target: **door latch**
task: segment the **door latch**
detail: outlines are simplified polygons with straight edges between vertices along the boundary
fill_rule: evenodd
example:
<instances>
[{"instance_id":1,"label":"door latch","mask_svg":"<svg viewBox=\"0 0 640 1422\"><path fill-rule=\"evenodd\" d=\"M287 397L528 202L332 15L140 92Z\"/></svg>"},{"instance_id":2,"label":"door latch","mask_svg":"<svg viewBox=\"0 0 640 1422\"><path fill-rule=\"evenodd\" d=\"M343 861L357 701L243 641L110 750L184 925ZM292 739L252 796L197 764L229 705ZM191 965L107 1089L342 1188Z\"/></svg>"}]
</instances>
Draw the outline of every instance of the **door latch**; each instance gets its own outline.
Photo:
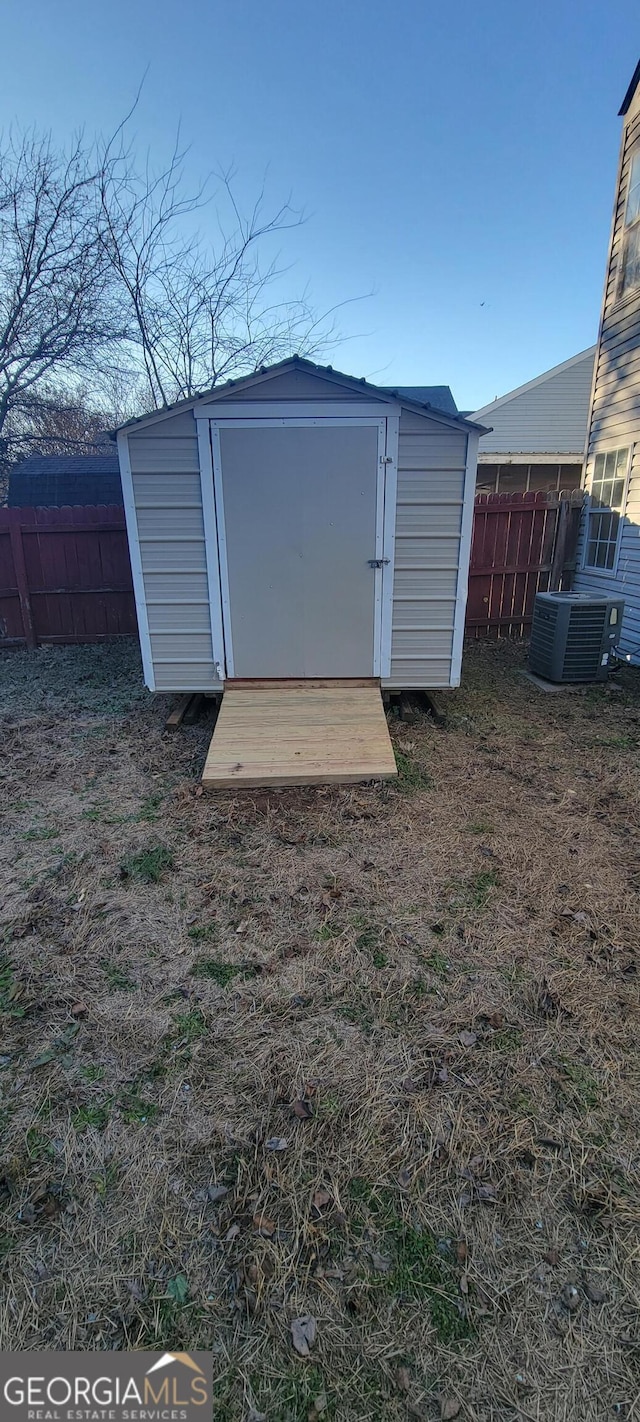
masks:
<instances>
[{"instance_id":1,"label":"door latch","mask_svg":"<svg viewBox=\"0 0 640 1422\"><path fill-rule=\"evenodd\" d=\"M377 559L372 559L368 560L368 564L371 568L376 569L382 568L385 565L387 565L391 562L389 558L384 557Z\"/></svg>"}]
</instances>

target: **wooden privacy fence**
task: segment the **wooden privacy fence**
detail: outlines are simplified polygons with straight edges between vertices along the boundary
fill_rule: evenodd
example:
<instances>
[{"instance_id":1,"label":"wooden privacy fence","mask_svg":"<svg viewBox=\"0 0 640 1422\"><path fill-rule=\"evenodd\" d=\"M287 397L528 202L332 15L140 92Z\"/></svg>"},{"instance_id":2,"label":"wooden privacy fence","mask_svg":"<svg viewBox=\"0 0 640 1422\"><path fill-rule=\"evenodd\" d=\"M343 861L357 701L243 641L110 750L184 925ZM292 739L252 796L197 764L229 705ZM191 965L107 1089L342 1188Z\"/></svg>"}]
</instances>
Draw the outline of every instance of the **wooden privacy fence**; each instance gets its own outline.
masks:
<instances>
[{"instance_id":1,"label":"wooden privacy fence","mask_svg":"<svg viewBox=\"0 0 640 1422\"><path fill-rule=\"evenodd\" d=\"M40 508L0 508L0 647L24 644L32 648L41 643L97 642L122 635L137 635L137 625L123 507L107 505Z\"/></svg>"},{"instance_id":2,"label":"wooden privacy fence","mask_svg":"<svg viewBox=\"0 0 640 1422\"><path fill-rule=\"evenodd\" d=\"M75 506L55 508L0 508L0 646L36 646L40 643L98 642L113 637L138 634L124 515L122 506ZM571 586L582 494L573 490L570 494L544 493L478 495L475 504L466 627L471 636L523 635L530 625L536 591Z\"/></svg>"},{"instance_id":3,"label":"wooden privacy fence","mask_svg":"<svg viewBox=\"0 0 640 1422\"><path fill-rule=\"evenodd\" d=\"M568 493L544 492L477 495L475 502L466 623L466 631L473 637L523 635L531 624L535 596L538 591L565 590L571 587L583 494L579 489Z\"/></svg>"}]
</instances>

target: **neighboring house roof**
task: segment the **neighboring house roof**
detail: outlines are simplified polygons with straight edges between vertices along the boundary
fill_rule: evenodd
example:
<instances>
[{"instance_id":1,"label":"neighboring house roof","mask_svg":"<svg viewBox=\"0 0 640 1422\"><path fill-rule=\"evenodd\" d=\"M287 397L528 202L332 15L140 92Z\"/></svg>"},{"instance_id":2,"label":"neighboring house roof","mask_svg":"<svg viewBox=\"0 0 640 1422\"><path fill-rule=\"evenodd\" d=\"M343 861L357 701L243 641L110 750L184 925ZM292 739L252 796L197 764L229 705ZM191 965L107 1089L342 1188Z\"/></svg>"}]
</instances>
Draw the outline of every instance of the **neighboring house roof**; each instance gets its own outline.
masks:
<instances>
[{"instance_id":1,"label":"neighboring house roof","mask_svg":"<svg viewBox=\"0 0 640 1422\"><path fill-rule=\"evenodd\" d=\"M582 459L586 436L595 351L593 346L474 412L472 420L491 423L492 431L479 440L479 453L485 460L489 454L560 454Z\"/></svg>"},{"instance_id":2,"label":"neighboring house roof","mask_svg":"<svg viewBox=\"0 0 640 1422\"><path fill-rule=\"evenodd\" d=\"M640 60L637 65L619 111L619 116L625 116L633 100L637 88L640 81Z\"/></svg>"},{"instance_id":3,"label":"neighboring house roof","mask_svg":"<svg viewBox=\"0 0 640 1422\"><path fill-rule=\"evenodd\" d=\"M412 386L382 387L387 393L408 399L418 403L422 403L450 414L462 414L458 410L450 388L447 384L437 386Z\"/></svg>"},{"instance_id":4,"label":"neighboring house roof","mask_svg":"<svg viewBox=\"0 0 640 1422\"><path fill-rule=\"evenodd\" d=\"M104 455L84 456L32 456L11 469L9 476L8 503L9 507L111 504L122 504L122 493L117 453L110 452Z\"/></svg>"},{"instance_id":5,"label":"neighboring house roof","mask_svg":"<svg viewBox=\"0 0 640 1422\"><path fill-rule=\"evenodd\" d=\"M232 380L152 413L129 421L118 428L125 430L157 421L167 415L192 408L197 404L214 402L229 396L234 389L244 389L261 384L285 372L299 370L316 375L325 381L356 391L364 391L368 394L391 402L395 397L389 389L371 384L366 379L353 377L336 370L331 366L322 366L299 356L292 356L269 367L263 367L251 375ZM464 419L456 412L445 411L424 401L406 396L399 391L397 397L401 404L424 414L431 413L434 417L449 425L453 424L464 429L475 429L485 433L485 427L473 421ZM448 387L428 387L440 390ZM426 387L410 387L422 389Z\"/></svg>"}]
</instances>

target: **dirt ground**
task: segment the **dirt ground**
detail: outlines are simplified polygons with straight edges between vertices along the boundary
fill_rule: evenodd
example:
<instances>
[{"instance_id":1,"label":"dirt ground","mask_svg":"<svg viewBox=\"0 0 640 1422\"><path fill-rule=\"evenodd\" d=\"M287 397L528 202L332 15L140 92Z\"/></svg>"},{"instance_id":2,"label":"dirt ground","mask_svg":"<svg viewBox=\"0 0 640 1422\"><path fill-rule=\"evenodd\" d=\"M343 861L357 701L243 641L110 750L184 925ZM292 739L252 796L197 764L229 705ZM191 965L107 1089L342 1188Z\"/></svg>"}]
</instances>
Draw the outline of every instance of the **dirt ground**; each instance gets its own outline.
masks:
<instances>
[{"instance_id":1,"label":"dirt ground","mask_svg":"<svg viewBox=\"0 0 640 1422\"><path fill-rule=\"evenodd\" d=\"M369 1419L587 1419L640 1417L638 951L640 920L640 680L624 671L620 686L544 695L521 678L522 648L488 642L468 649L463 689L448 696L449 725L394 723L398 785L202 794L198 785L213 716L172 736L162 733L169 702L143 691L136 648L126 645L6 654L1 664L2 902L0 913L1 1347L212 1349L217 1419L364 1422Z\"/></svg>"}]
</instances>

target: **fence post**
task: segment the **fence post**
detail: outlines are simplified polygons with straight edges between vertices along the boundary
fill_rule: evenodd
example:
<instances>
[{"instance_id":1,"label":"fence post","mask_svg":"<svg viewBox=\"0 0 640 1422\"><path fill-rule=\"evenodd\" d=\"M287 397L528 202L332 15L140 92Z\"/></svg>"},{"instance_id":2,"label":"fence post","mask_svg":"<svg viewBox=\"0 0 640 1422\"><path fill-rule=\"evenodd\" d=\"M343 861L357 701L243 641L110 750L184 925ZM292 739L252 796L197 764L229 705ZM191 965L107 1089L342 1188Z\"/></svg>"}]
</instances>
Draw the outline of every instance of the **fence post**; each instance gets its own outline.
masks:
<instances>
[{"instance_id":1,"label":"fence post","mask_svg":"<svg viewBox=\"0 0 640 1422\"><path fill-rule=\"evenodd\" d=\"M9 525L10 541L21 611L24 633L27 647L32 649L37 647L37 639L35 631L24 553L20 516L21 510L9 511Z\"/></svg>"},{"instance_id":2,"label":"fence post","mask_svg":"<svg viewBox=\"0 0 640 1422\"><path fill-rule=\"evenodd\" d=\"M570 529L574 534L574 544L577 537L578 523L575 519L572 526L572 513L573 505L570 499L560 497L555 534L555 543L549 582L549 591L559 591L563 577L563 573L569 557L573 556L575 549L570 547Z\"/></svg>"}]
</instances>

